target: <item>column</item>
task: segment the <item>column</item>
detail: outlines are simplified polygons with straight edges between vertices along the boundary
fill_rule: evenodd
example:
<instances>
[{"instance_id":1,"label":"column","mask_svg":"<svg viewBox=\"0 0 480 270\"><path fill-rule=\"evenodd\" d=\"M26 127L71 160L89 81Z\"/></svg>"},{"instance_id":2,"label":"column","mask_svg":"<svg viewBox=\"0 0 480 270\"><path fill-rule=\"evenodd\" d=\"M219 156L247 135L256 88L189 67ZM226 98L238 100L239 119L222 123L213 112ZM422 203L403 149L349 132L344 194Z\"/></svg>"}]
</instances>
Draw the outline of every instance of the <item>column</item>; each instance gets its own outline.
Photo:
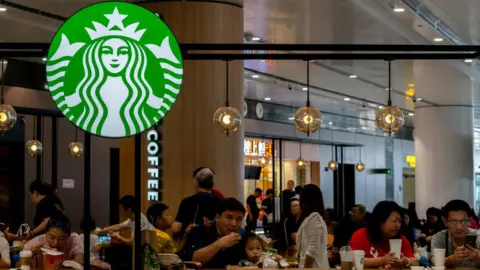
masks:
<instances>
[{"instance_id":1,"label":"column","mask_svg":"<svg viewBox=\"0 0 480 270\"><path fill-rule=\"evenodd\" d=\"M161 164L163 185L161 189L162 196L161 200L172 208L172 213L176 213L179 203L183 198L194 194L194 183L192 173L198 166L206 166L212 168L216 174L216 181L215 186L228 197L235 197L240 200L243 196L243 177L244 173L243 152L243 141L244 135L243 126L234 133L227 137L213 125L213 115L217 108L223 106L225 101L226 65L224 61L217 60L207 61L200 61L184 60L184 77L180 94L171 111L166 115L160 128L163 163ZM179 43L243 43L243 1L185 1L147 2L142 5L161 16L169 26L175 35ZM230 65L230 103L243 114L243 61L232 61Z\"/></svg>"},{"instance_id":2,"label":"column","mask_svg":"<svg viewBox=\"0 0 480 270\"><path fill-rule=\"evenodd\" d=\"M443 207L449 200L456 199L464 200L473 206L474 200L474 165L473 142L473 81L469 78L452 67L445 61L433 61L415 61L413 68L416 96L435 103L438 105L433 105L417 102L415 107L415 128L414 132L416 163L415 194L418 216L425 216L425 211L430 207Z\"/></svg>"}]
</instances>

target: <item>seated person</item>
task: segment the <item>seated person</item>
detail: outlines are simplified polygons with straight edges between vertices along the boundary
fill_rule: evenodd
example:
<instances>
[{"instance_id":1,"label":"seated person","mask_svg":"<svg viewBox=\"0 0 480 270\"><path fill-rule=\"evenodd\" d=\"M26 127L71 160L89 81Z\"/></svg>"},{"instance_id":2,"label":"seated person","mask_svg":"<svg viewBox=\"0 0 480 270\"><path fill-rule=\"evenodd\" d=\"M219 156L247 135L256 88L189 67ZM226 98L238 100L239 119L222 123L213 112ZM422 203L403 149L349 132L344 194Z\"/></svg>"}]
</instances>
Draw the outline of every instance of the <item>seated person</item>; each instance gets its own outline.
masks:
<instances>
[{"instance_id":1,"label":"seated person","mask_svg":"<svg viewBox=\"0 0 480 270\"><path fill-rule=\"evenodd\" d=\"M407 239L402 235L400 235L400 231L403 220L403 210L399 205L392 201L381 201L376 205L371 214L366 228L358 229L353 235L350 242L350 247L354 250L363 250L365 253L364 268L405 268L409 265L413 264L415 258L411 247ZM389 239L401 239L401 254L395 254L390 249Z\"/></svg>"},{"instance_id":2,"label":"seated person","mask_svg":"<svg viewBox=\"0 0 480 270\"><path fill-rule=\"evenodd\" d=\"M90 240L90 261L91 265L101 269L111 269L111 266L109 264L102 261L100 259L99 253L103 247L98 235L93 234L96 228L95 221L92 217L89 223L86 223L82 217L81 224L81 228L83 233L79 236L82 242L82 245L84 245L85 233L88 233Z\"/></svg>"},{"instance_id":3,"label":"seated person","mask_svg":"<svg viewBox=\"0 0 480 270\"><path fill-rule=\"evenodd\" d=\"M221 269L228 265L237 265L244 256L245 251L241 242L242 238L240 234L246 211L242 203L234 198L228 198L220 203L218 207L214 223L193 227L188 236L188 239L184 249L180 254L184 261L193 261L202 263L204 268L208 268Z\"/></svg>"},{"instance_id":4,"label":"seated person","mask_svg":"<svg viewBox=\"0 0 480 270\"><path fill-rule=\"evenodd\" d=\"M255 234L250 232L245 237L246 241L245 246L245 259L243 259L239 262L239 266L246 267L271 268L280 268L279 262L282 260L282 256L276 255L271 257L267 257L263 255L263 249L264 249L262 240L259 236Z\"/></svg>"},{"instance_id":5,"label":"seated person","mask_svg":"<svg viewBox=\"0 0 480 270\"><path fill-rule=\"evenodd\" d=\"M470 207L467 202L460 200L452 200L445 205L442 215L442 219L447 229L439 232L432 237L431 242L431 249L445 249L445 267L450 268L476 268L480 267L480 257L478 252L480 245L480 238L478 232L469 228L470 222ZM477 235L476 246L471 246L465 243L466 236L470 234Z\"/></svg>"},{"instance_id":6,"label":"seated person","mask_svg":"<svg viewBox=\"0 0 480 270\"><path fill-rule=\"evenodd\" d=\"M111 236L112 242L117 243L121 243L131 245L132 247L134 240L135 216L134 209L136 209L135 200L134 196L128 195L123 196L119 201L120 207L120 214L122 218L126 219L126 221L122 223L101 229L94 232L95 234L99 235L107 233ZM141 231L155 231L155 229L152 224L151 225L146 216L141 213ZM133 231L132 232L130 237L123 237L117 234L112 234L112 232L116 232L129 228Z\"/></svg>"},{"instance_id":7,"label":"seated person","mask_svg":"<svg viewBox=\"0 0 480 270\"><path fill-rule=\"evenodd\" d=\"M431 251L430 247L430 243L433 236L437 233L445 229L441 218L442 214L441 210L433 207L427 209L426 213L427 219L423 225L421 229L421 233L418 240L421 246L427 246L427 251Z\"/></svg>"},{"instance_id":8,"label":"seated person","mask_svg":"<svg viewBox=\"0 0 480 270\"><path fill-rule=\"evenodd\" d=\"M80 237L76 234L71 234L71 227L70 222L66 216L59 214L50 218L46 226L46 233L38 236L27 242L24 247L24 251L33 251L32 268L36 269L43 266L43 253L40 248L54 249L58 251L63 252L64 260L71 260L83 265L83 245Z\"/></svg>"},{"instance_id":9,"label":"seated person","mask_svg":"<svg viewBox=\"0 0 480 270\"><path fill-rule=\"evenodd\" d=\"M351 211L349 212L349 216L342 221L335 227L334 234L334 238L332 246L333 259L336 264L340 263L340 259L338 253L341 247L347 246L354 232L366 226L364 221L366 210L366 206L358 204L351 208Z\"/></svg>"},{"instance_id":10,"label":"seated person","mask_svg":"<svg viewBox=\"0 0 480 270\"><path fill-rule=\"evenodd\" d=\"M157 203L149 207L147 211L147 215L151 223L155 228L157 238L158 248L157 253L171 253L173 254L182 249L187 239L187 235L190 231L194 224L192 224L186 228L185 235L177 246L171 237L166 231L172 228L172 217L168 211L169 207L162 203Z\"/></svg>"}]
</instances>

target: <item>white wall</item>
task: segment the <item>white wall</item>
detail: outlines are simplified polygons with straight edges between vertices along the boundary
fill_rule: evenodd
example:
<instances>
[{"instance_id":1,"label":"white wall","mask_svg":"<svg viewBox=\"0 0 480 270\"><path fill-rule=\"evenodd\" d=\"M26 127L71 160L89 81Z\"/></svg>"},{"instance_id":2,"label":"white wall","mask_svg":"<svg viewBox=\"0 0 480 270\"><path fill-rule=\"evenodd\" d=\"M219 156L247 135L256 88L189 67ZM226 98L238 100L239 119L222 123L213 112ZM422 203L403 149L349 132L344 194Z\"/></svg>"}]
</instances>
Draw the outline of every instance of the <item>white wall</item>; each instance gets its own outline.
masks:
<instances>
[{"instance_id":1,"label":"white wall","mask_svg":"<svg viewBox=\"0 0 480 270\"><path fill-rule=\"evenodd\" d=\"M347 132L334 131L334 142L339 143L359 144L365 146L362 150L362 162L366 165L366 170L361 173L356 173L356 180L355 191L356 203L360 203L365 205L370 212L378 201L386 200L386 195L385 175L377 175L369 174L368 170L374 168L385 168L385 138L381 137ZM323 129L307 138L305 135L295 131L293 126L284 124L254 120L252 119L245 119L245 132L252 133L262 134L266 136L292 137L332 142L332 131ZM333 172L324 170L327 164L332 158L332 151L330 146L322 145L314 145L302 144L302 157L306 160L313 160L320 161L321 165L321 187L327 207L333 207ZM412 155L414 152L414 141L394 140L394 166L393 170L394 178L394 200L402 206L403 193L398 190L403 181L402 174L402 167L406 166L404 161L406 155ZM287 143L284 149L284 156L291 160L299 156L299 144ZM344 157L345 163L355 164L359 158L358 148L345 148Z\"/></svg>"}]
</instances>

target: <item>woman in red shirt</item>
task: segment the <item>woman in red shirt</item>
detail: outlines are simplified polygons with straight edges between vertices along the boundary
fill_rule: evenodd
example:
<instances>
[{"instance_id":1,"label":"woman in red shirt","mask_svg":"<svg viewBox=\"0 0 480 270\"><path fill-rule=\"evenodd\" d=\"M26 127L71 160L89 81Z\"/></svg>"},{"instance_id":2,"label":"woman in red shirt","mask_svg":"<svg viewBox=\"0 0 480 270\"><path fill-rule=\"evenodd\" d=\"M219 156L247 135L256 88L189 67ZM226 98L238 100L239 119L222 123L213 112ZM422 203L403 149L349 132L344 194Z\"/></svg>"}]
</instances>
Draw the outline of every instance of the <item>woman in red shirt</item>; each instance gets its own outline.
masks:
<instances>
[{"instance_id":1,"label":"woman in red shirt","mask_svg":"<svg viewBox=\"0 0 480 270\"><path fill-rule=\"evenodd\" d=\"M364 268L388 268L393 267L400 268L404 268L412 264L414 257L409 241L400 233L403 218L403 209L396 203L392 201L381 201L374 208L367 222L367 227L356 231L353 235L350 242L350 247L354 250L361 250L365 251L365 255ZM389 239L401 239L401 254L396 254L400 256L397 258L393 252L390 252Z\"/></svg>"}]
</instances>

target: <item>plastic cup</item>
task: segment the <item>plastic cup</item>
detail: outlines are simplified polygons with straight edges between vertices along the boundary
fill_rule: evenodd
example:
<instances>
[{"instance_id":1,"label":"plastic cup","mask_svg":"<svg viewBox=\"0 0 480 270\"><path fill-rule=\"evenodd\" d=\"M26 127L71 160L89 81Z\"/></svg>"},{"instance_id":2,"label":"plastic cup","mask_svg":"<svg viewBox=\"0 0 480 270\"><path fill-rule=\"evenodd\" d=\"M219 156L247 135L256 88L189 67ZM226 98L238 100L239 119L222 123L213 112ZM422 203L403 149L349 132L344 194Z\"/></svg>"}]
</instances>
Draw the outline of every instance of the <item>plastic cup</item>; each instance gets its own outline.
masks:
<instances>
[{"instance_id":1,"label":"plastic cup","mask_svg":"<svg viewBox=\"0 0 480 270\"><path fill-rule=\"evenodd\" d=\"M47 270L59 270L60 268L63 257L63 254L52 254L44 253L43 255L44 265L44 269Z\"/></svg>"},{"instance_id":2,"label":"plastic cup","mask_svg":"<svg viewBox=\"0 0 480 270\"><path fill-rule=\"evenodd\" d=\"M389 240L390 246L390 252L391 252L395 253L395 257L399 259L400 259L401 253L402 240L400 239L391 239Z\"/></svg>"},{"instance_id":3,"label":"plastic cup","mask_svg":"<svg viewBox=\"0 0 480 270\"><path fill-rule=\"evenodd\" d=\"M356 270L363 270L364 268L364 263L365 251L361 250L355 250L354 252L353 250L354 258L353 256L354 261L354 265Z\"/></svg>"},{"instance_id":4,"label":"plastic cup","mask_svg":"<svg viewBox=\"0 0 480 270\"><path fill-rule=\"evenodd\" d=\"M444 266L445 256L445 249L433 249L433 260L434 266Z\"/></svg>"},{"instance_id":5,"label":"plastic cup","mask_svg":"<svg viewBox=\"0 0 480 270\"><path fill-rule=\"evenodd\" d=\"M422 266L411 266L411 270L423 270L426 269Z\"/></svg>"},{"instance_id":6,"label":"plastic cup","mask_svg":"<svg viewBox=\"0 0 480 270\"><path fill-rule=\"evenodd\" d=\"M353 266L353 251L347 246L343 246L345 247L340 248L339 252L341 261L341 270L351 270Z\"/></svg>"},{"instance_id":7,"label":"plastic cup","mask_svg":"<svg viewBox=\"0 0 480 270\"><path fill-rule=\"evenodd\" d=\"M21 251L19 255L20 255L20 260L21 270L30 270L31 268L33 254L32 251Z\"/></svg>"}]
</instances>

